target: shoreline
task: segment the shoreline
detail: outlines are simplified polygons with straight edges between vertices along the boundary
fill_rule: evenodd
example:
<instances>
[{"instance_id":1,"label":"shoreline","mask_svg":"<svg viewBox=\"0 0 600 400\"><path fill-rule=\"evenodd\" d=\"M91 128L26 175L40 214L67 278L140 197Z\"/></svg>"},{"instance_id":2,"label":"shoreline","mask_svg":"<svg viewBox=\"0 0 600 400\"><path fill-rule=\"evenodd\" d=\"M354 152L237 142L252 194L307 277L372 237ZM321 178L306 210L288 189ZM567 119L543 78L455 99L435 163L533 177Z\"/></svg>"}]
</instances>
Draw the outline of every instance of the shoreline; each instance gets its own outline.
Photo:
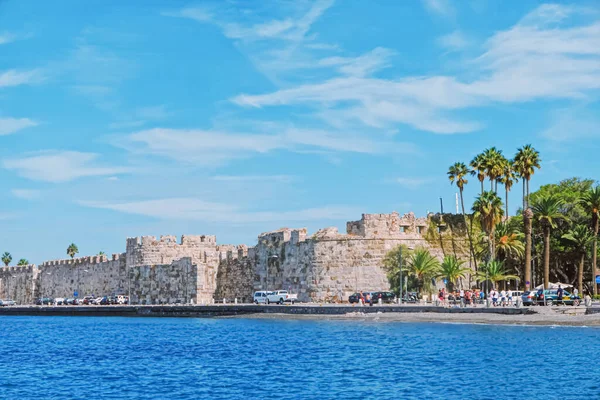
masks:
<instances>
[{"instance_id":1,"label":"shoreline","mask_svg":"<svg viewBox=\"0 0 600 400\"><path fill-rule=\"evenodd\" d=\"M286 305L216 304L214 305L142 305L100 306L12 306L0 308L0 316L49 316L134 317L138 318L149 317L178 318L233 318L340 321L351 321L376 323L389 322L409 322L510 325L551 326L600 326L600 307L532 307L510 308L448 308L414 305L407 306L391 305L368 307L360 307L344 305L328 305L310 304Z\"/></svg>"},{"instance_id":2,"label":"shoreline","mask_svg":"<svg viewBox=\"0 0 600 400\"><path fill-rule=\"evenodd\" d=\"M222 318L244 318L274 320L272 319L295 320L329 321L349 321L373 323L433 323L456 324L489 325L528 326L545 326L600 327L600 314L580 315L549 314L551 313L518 315L488 314L430 313L362 313L358 312L340 315L298 314L288 314L268 313L218 317Z\"/></svg>"}]
</instances>

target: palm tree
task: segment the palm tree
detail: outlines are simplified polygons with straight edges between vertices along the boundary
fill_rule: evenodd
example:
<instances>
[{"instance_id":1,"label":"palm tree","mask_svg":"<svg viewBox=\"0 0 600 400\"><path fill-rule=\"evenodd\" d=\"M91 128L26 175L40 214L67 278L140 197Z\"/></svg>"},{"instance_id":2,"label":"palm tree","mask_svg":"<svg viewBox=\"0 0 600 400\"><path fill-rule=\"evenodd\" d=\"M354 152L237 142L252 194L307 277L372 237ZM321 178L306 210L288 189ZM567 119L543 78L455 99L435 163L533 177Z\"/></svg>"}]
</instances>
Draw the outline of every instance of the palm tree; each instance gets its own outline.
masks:
<instances>
[{"instance_id":1,"label":"palm tree","mask_svg":"<svg viewBox=\"0 0 600 400\"><path fill-rule=\"evenodd\" d=\"M505 260L510 257L521 258L524 253L523 235L514 224L507 222L499 223L496 228L495 237L496 257L500 259Z\"/></svg>"},{"instance_id":2,"label":"palm tree","mask_svg":"<svg viewBox=\"0 0 600 400\"><path fill-rule=\"evenodd\" d=\"M477 273L478 278L483 281L488 280L492 282L496 286L497 282L513 279L517 280L519 276L508 274L502 261L493 260L483 264L479 271Z\"/></svg>"},{"instance_id":3,"label":"palm tree","mask_svg":"<svg viewBox=\"0 0 600 400\"><path fill-rule=\"evenodd\" d=\"M448 172L448 176L451 184L455 183L459 189L462 212L466 230L469 242L470 252L470 261L471 259L475 260L475 253L474 252L470 228L466 218L463 193L464 185L468 183L466 177L469 173L469 169L465 164L461 162L457 162L450 167ZM475 270L477 270L477 265L475 261Z\"/></svg>"},{"instance_id":4,"label":"palm tree","mask_svg":"<svg viewBox=\"0 0 600 400\"><path fill-rule=\"evenodd\" d=\"M529 182L536 169L540 169L540 162L539 153L530 145L526 145L518 150L513 162L513 168L518 175L522 179L523 185L523 218L525 237L525 275L526 289L531 279L532 234L532 213L529 207Z\"/></svg>"},{"instance_id":5,"label":"palm tree","mask_svg":"<svg viewBox=\"0 0 600 400\"><path fill-rule=\"evenodd\" d=\"M4 263L6 267L8 267L12 260L12 257L10 253L8 252L4 252L1 259L3 263Z\"/></svg>"},{"instance_id":6,"label":"palm tree","mask_svg":"<svg viewBox=\"0 0 600 400\"><path fill-rule=\"evenodd\" d=\"M589 246L594 243L595 237L592 232L587 226L582 225L578 225L569 231L561 237L567 242L568 242L573 251L580 257L579 261L578 276L578 286L579 292L583 294L583 281L585 257Z\"/></svg>"},{"instance_id":7,"label":"palm tree","mask_svg":"<svg viewBox=\"0 0 600 400\"><path fill-rule=\"evenodd\" d=\"M485 150L483 154L484 163L486 171L486 175L490 178L491 190L497 193L497 182L498 178L502 175L506 159L502 156L502 152L494 147Z\"/></svg>"},{"instance_id":8,"label":"palm tree","mask_svg":"<svg viewBox=\"0 0 600 400\"><path fill-rule=\"evenodd\" d=\"M98 256L103 256L107 254L103 251L99 251L101 252L98 252Z\"/></svg>"},{"instance_id":9,"label":"palm tree","mask_svg":"<svg viewBox=\"0 0 600 400\"><path fill-rule=\"evenodd\" d=\"M73 259L74 257L79 251L77 247L74 243L71 243L67 249L67 255L68 255Z\"/></svg>"},{"instance_id":10,"label":"palm tree","mask_svg":"<svg viewBox=\"0 0 600 400\"><path fill-rule=\"evenodd\" d=\"M509 217L508 196L513 184L518 181L518 176L516 172L513 168L513 161L505 159L503 167L503 172L499 179L500 182L504 185L505 189L505 217L507 218Z\"/></svg>"},{"instance_id":11,"label":"palm tree","mask_svg":"<svg viewBox=\"0 0 600 400\"><path fill-rule=\"evenodd\" d=\"M562 219L566 219L561 209L564 203L564 201L555 194L548 195L540 195L532 199L532 209L535 217L542 227L543 234L544 256L544 287L548 289L549 283L550 248L550 238L551 230L556 227L556 222Z\"/></svg>"},{"instance_id":12,"label":"palm tree","mask_svg":"<svg viewBox=\"0 0 600 400\"><path fill-rule=\"evenodd\" d=\"M454 285L458 279L465 278L467 273L471 272L471 269L463 267L464 262L453 255L447 255L441 264L439 272L437 276L439 278L443 278L447 279L449 285L448 289L452 291Z\"/></svg>"},{"instance_id":13,"label":"palm tree","mask_svg":"<svg viewBox=\"0 0 600 400\"><path fill-rule=\"evenodd\" d=\"M483 194L477 197L473 205L472 209L475 214L480 220L480 224L483 230L487 235L489 250L492 260L494 258L495 252L494 238L496 225L498 225L502 220L504 212L501 199L492 191L484 191Z\"/></svg>"},{"instance_id":14,"label":"palm tree","mask_svg":"<svg viewBox=\"0 0 600 400\"><path fill-rule=\"evenodd\" d=\"M470 163L471 170L470 172L474 177L476 174L481 186L481 193L485 192L484 191L484 182L486 175L486 169L485 160L483 154L479 154L472 159Z\"/></svg>"},{"instance_id":15,"label":"palm tree","mask_svg":"<svg viewBox=\"0 0 600 400\"><path fill-rule=\"evenodd\" d=\"M431 279L438 275L440 266L438 259L431 254L426 248L417 248L409 258L407 263L409 272L414 275L418 283L418 291L420 296L422 293L422 289L425 288L429 289Z\"/></svg>"},{"instance_id":16,"label":"palm tree","mask_svg":"<svg viewBox=\"0 0 600 400\"><path fill-rule=\"evenodd\" d=\"M592 250L592 283L594 296L598 294L598 286L595 281L596 274L598 276L597 265L597 240L599 229L600 213L600 185L597 185L584 194L582 198L582 202L588 213L590 213L592 218L592 227L594 235L594 238Z\"/></svg>"},{"instance_id":17,"label":"palm tree","mask_svg":"<svg viewBox=\"0 0 600 400\"><path fill-rule=\"evenodd\" d=\"M19 260L17 265L20 266L25 266L29 265L29 261L26 259L23 258Z\"/></svg>"}]
</instances>

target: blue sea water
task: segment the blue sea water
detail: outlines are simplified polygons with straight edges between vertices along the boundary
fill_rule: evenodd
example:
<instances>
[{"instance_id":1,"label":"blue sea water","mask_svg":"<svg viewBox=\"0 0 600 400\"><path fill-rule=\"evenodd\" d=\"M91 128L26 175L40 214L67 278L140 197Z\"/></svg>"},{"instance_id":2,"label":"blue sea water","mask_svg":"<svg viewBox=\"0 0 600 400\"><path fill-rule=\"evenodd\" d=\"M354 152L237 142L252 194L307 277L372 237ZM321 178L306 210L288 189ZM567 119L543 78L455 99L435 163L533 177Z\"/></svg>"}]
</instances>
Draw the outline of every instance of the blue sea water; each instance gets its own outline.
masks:
<instances>
[{"instance_id":1,"label":"blue sea water","mask_svg":"<svg viewBox=\"0 0 600 400\"><path fill-rule=\"evenodd\" d=\"M390 398L399 399L532 399L600 399L600 328L532 327L377 322L244 319L197 319L93 317L0 317L0 399L352 399Z\"/></svg>"}]
</instances>

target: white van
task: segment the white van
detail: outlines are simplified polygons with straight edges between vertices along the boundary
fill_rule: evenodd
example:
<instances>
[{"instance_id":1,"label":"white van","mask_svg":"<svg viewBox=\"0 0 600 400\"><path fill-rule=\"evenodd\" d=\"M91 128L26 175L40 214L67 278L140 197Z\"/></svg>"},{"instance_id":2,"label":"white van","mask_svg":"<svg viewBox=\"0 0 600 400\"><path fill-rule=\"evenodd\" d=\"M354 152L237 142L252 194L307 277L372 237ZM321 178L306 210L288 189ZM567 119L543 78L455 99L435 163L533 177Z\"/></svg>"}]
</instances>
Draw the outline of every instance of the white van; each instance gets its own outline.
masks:
<instances>
[{"instance_id":1,"label":"white van","mask_svg":"<svg viewBox=\"0 0 600 400\"><path fill-rule=\"evenodd\" d=\"M268 292L266 291L257 291L254 293L253 300L253 301L255 304L266 303L267 295Z\"/></svg>"}]
</instances>

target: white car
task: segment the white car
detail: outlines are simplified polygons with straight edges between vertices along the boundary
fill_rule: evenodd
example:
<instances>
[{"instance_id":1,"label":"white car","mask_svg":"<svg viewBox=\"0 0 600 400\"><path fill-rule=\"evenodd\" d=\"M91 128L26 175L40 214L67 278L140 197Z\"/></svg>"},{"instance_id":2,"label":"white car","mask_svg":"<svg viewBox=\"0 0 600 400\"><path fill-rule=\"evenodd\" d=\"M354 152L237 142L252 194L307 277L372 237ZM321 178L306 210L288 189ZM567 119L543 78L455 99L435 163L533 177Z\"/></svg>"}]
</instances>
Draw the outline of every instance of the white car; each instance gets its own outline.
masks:
<instances>
[{"instance_id":1,"label":"white car","mask_svg":"<svg viewBox=\"0 0 600 400\"><path fill-rule=\"evenodd\" d=\"M256 291L254 294L253 298L253 302L256 304L262 304L266 303L267 295L267 291Z\"/></svg>"},{"instance_id":2,"label":"white car","mask_svg":"<svg viewBox=\"0 0 600 400\"><path fill-rule=\"evenodd\" d=\"M61 305L66 304L65 299L66 298L55 298L54 300L54 304L57 305Z\"/></svg>"},{"instance_id":3,"label":"white car","mask_svg":"<svg viewBox=\"0 0 600 400\"><path fill-rule=\"evenodd\" d=\"M266 303L268 304L273 303L284 304L284 302L290 302L292 305L297 299L297 294L290 294L284 290L278 290L280 291L269 292L266 297Z\"/></svg>"},{"instance_id":4,"label":"white car","mask_svg":"<svg viewBox=\"0 0 600 400\"><path fill-rule=\"evenodd\" d=\"M117 304L123 305L124 304L129 304L129 297L124 295L117 295L116 298Z\"/></svg>"}]
</instances>

